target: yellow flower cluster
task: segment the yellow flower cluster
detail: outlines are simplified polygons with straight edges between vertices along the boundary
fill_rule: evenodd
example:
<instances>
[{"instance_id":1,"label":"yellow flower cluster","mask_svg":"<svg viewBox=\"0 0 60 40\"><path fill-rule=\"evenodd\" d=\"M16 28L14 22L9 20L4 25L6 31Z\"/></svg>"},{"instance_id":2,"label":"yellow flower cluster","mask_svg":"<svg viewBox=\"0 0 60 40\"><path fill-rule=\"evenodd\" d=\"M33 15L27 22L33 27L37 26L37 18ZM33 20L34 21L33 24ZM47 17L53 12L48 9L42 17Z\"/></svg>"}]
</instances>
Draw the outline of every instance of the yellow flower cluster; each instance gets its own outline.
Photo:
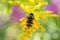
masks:
<instances>
[{"instance_id":1,"label":"yellow flower cluster","mask_svg":"<svg viewBox=\"0 0 60 40\"><path fill-rule=\"evenodd\" d=\"M42 31L43 32L47 31L46 30L42 25L38 23L39 22L34 20L33 23L35 23L31 25L33 26L29 28L26 26L26 20L27 22L26 18L21 20L20 18L20 23L22 24L18 24L23 27L22 28L23 33L19 35L19 38L22 38L23 40L27 40L32 37L32 34L38 30L38 29ZM21 23L21 22L22 22L23 23Z\"/></svg>"},{"instance_id":2,"label":"yellow flower cluster","mask_svg":"<svg viewBox=\"0 0 60 40\"><path fill-rule=\"evenodd\" d=\"M10 0L9 3L9 4L13 5L14 4L19 4L21 8L25 9L24 10L27 14L28 15L31 11L34 15L34 18L37 20L33 21L34 23L31 28L28 28L26 25L26 18L21 19L23 20L20 19L20 21L19 25L23 27L22 28L23 33L19 35L19 38L21 38L21 40L30 40L28 39L32 37L32 33L36 32L37 29L38 31L38 29L42 31L43 32L45 32L47 30L37 21L41 19L40 18L44 19L48 17L57 17L57 15L55 14L51 14L54 12L50 11L44 11L36 12L36 10L38 10L43 6L48 5L48 2L44 2L44 0L29 0L28 3L24 3L16 0L17 1L14 1ZM4 2L6 1L2 0L2 2Z\"/></svg>"},{"instance_id":3,"label":"yellow flower cluster","mask_svg":"<svg viewBox=\"0 0 60 40\"><path fill-rule=\"evenodd\" d=\"M22 7L27 13L34 12L35 12L35 10L41 9L39 8L45 5L49 5L48 4L47 2L42 2L44 1L40 2L37 4L34 2L28 2L30 3L25 5L24 3L20 3L20 7Z\"/></svg>"},{"instance_id":4,"label":"yellow flower cluster","mask_svg":"<svg viewBox=\"0 0 60 40\"><path fill-rule=\"evenodd\" d=\"M49 17L58 17L55 13L54 15L52 11L41 11L39 12L35 12L34 14L36 19L38 20L40 18L45 19Z\"/></svg>"},{"instance_id":5,"label":"yellow flower cluster","mask_svg":"<svg viewBox=\"0 0 60 40\"><path fill-rule=\"evenodd\" d=\"M41 9L39 8L45 5L48 5L48 2L44 2L43 0L38 1L40 0L29 0L28 3L24 3L17 0L13 1L12 0L8 1L10 3L8 4L14 5L15 4L19 4L21 8L22 7L27 13L34 12L35 12L35 10Z\"/></svg>"},{"instance_id":6,"label":"yellow flower cluster","mask_svg":"<svg viewBox=\"0 0 60 40\"><path fill-rule=\"evenodd\" d=\"M36 19L34 22L33 27L29 28L26 26L26 18L22 20L21 19L19 20L23 23L20 23L20 27L22 24L22 27L23 33L19 35L19 38L22 38L23 40L27 40L32 37L32 33L35 32L37 31L35 30L39 30L38 29L42 31L43 32L45 32L47 30L37 21L41 19L40 18L44 19L48 17L57 17L57 15L55 13L54 15L52 11L42 11L38 12L34 11L37 10L41 8L42 6L47 5L48 5L48 3L41 0L40 1L36 0L29 0L28 4L20 3L20 7L22 7L26 12L28 15L31 11L34 15L35 20Z\"/></svg>"},{"instance_id":7,"label":"yellow flower cluster","mask_svg":"<svg viewBox=\"0 0 60 40\"><path fill-rule=\"evenodd\" d=\"M33 26L30 28L29 29L26 25L26 20L27 22L26 18L21 19L23 20L20 19L20 24L18 25L22 26L23 33L19 35L19 38L22 38L23 40L27 40L32 37L32 33L36 32L36 30L42 30L40 31L45 32L47 30L41 25L42 24L38 22L38 18L40 21L39 17L42 17L44 19L48 17L57 17L57 15L51 13L54 13L51 11L42 11L37 14L39 15L35 14L34 13L34 18L37 20L32 22L35 23L31 25Z\"/></svg>"},{"instance_id":8,"label":"yellow flower cluster","mask_svg":"<svg viewBox=\"0 0 60 40\"><path fill-rule=\"evenodd\" d=\"M31 27L31 28L26 27L26 29L24 26L23 30L24 32L18 36L20 37L18 38L22 38L23 40L27 40L32 37L32 33L36 31L37 30Z\"/></svg>"},{"instance_id":9,"label":"yellow flower cluster","mask_svg":"<svg viewBox=\"0 0 60 40\"><path fill-rule=\"evenodd\" d=\"M23 33L19 35L19 39L20 38L23 40L27 40L32 37L32 33L35 32L37 31L35 30L39 30L38 29L42 31L43 32L45 32L47 30L37 21L41 19L40 18L44 19L48 17L57 17L57 15L55 13L54 15L52 11L44 11L36 12L36 10L38 10L43 6L48 5L48 2L44 2L44 0L29 0L28 3L24 3L17 0L14 1L10 0L9 1L9 3L10 5L19 4L21 8L23 8L26 13L29 14L30 12L34 13L34 19L35 17L36 21L34 21L34 23L32 27L30 28L29 29L26 25L26 18L22 19L23 20L20 19L21 22L18 24L23 27L22 28ZM7 1L5 0L1 0L3 3ZM5 9L4 13L8 12L6 11Z\"/></svg>"},{"instance_id":10,"label":"yellow flower cluster","mask_svg":"<svg viewBox=\"0 0 60 40\"><path fill-rule=\"evenodd\" d=\"M13 5L16 4L20 4L20 1L11 1L13 0L9 1L9 4Z\"/></svg>"}]
</instances>

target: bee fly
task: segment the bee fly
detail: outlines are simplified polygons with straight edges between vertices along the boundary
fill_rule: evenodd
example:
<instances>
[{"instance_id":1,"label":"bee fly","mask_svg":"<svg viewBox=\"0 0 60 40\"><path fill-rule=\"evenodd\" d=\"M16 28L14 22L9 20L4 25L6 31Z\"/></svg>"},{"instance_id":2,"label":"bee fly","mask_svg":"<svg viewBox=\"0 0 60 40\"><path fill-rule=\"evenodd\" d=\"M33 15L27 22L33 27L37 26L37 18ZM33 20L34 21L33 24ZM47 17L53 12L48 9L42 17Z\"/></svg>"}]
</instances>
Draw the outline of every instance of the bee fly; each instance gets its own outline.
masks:
<instances>
[{"instance_id":1,"label":"bee fly","mask_svg":"<svg viewBox=\"0 0 60 40\"><path fill-rule=\"evenodd\" d=\"M28 17L27 16L27 21L26 24L27 22L26 26L29 27L27 28L32 27L34 17L33 13L30 13Z\"/></svg>"}]
</instances>

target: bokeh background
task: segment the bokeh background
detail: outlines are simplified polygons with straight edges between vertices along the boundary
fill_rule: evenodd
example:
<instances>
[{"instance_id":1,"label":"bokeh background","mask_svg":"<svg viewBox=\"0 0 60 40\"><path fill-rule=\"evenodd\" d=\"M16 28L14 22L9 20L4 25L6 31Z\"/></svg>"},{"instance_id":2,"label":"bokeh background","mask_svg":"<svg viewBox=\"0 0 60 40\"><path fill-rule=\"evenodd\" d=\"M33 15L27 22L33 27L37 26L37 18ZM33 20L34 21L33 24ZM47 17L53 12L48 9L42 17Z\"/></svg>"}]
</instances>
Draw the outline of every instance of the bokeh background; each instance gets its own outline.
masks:
<instances>
[{"instance_id":1,"label":"bokeh background","mask_svg":"<svg viewBox=\"0 0 60 40\"><path fill-rule=\"evenodd\" d=\"M21 18L26 16L26 14L24 13L26 13L23 9L18 6L20 5L11 5L7 2L10 0L0 0L0 40L18 40L17 34L18 35L17 33L21 31L17 29L18 25L17 25L19 21L20 18L21 20ZM54 17L48 18L44 20L41 19L41 21L38 21L41 22L42 25L45 26L46 30L47 28L47 31L43 33L44 32L38 31L34 33L33 34L32 38L29 40L60 40L60 0L44 0L47 1L49 4L46 6L45 6L39 10L49 10L55 12L53 13L58 15L58 17ZM24 1L24 0L20 0L26 2L25 1L28 1L26 0Z\"/></svg>"}]
</instances>

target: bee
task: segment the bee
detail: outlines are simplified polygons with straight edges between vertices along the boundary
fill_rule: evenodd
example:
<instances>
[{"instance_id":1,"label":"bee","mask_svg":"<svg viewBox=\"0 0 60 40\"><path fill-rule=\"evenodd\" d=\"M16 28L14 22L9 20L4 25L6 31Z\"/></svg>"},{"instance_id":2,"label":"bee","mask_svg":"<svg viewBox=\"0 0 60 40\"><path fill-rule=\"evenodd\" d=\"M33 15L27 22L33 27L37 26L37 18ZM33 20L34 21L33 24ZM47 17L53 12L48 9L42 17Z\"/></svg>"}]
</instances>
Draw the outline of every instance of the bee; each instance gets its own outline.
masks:
<instances>
[{"instance_id":1,"label":"bee","mask_svg":"<svg viewBox=\"0 0 60 40\"><path fill-rule=\"evenodd\" d=\"M33 27L33 28L37 30L38 29L42 30L40 31L45 31L45 29L43 26L42 27L40 23L39 25L38 19L37 21L34 15L34 13L29 13L29 15L27 17L20 19L19 25L23 27L24 28L25 27L29 28L28 29Z\"/></svg>"},{"instance_id":2,"label":"bee","mask_svg":"<svg viewBox=\"0 0 60 40\"><path fill-rule=\"evenodd\" d=\"M32 27L33 22L34 18L34 14L32 13L31 12L27 18L26 24L27 22L26 26L29 27L27 28Z\"/></svg>"},{"instance_id":3,"label":"bee","mask_svg":"<svg viewBox=\"0 0 60 40\"><path fill-rule=\"evenodd\" d=\"M27 36L27 38L29 38L32 37L32 33L35 32L39 29L44 32L45 31L45 28L39 24L38 20L36 20L36 18L35 18L36 16L34 15L34 13L29 13L30 14L25 17L25 18L20 19L19 26L21 26L22 27L22 31L24 32L22 34L20 34L20 38L23 38L24 36ZM22 35L22 36L21 36Z\"/></svg>"}]
</instances>

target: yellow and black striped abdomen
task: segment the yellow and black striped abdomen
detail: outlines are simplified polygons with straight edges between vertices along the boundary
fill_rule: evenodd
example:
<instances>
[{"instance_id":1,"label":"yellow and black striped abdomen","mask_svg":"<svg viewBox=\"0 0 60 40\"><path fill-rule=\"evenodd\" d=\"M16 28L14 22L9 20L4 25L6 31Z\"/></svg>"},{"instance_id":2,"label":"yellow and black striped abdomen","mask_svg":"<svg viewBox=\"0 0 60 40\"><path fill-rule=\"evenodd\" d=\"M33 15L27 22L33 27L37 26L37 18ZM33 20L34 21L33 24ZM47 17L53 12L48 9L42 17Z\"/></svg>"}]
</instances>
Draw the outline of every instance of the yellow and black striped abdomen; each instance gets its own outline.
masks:
<instances>
[{"instance_id":1,"label":"yellow and black striped abdomen","mask_svg":"<svg viewBox=\"0 0 60 40\"><path fill-rule=\"evenodd\" d=\"M34 17L33 13L29 13L31 14L27 17L27 21L26 24L27 22L26 26L28 27L32 27Z\"/></svg>"}]
</instances>

